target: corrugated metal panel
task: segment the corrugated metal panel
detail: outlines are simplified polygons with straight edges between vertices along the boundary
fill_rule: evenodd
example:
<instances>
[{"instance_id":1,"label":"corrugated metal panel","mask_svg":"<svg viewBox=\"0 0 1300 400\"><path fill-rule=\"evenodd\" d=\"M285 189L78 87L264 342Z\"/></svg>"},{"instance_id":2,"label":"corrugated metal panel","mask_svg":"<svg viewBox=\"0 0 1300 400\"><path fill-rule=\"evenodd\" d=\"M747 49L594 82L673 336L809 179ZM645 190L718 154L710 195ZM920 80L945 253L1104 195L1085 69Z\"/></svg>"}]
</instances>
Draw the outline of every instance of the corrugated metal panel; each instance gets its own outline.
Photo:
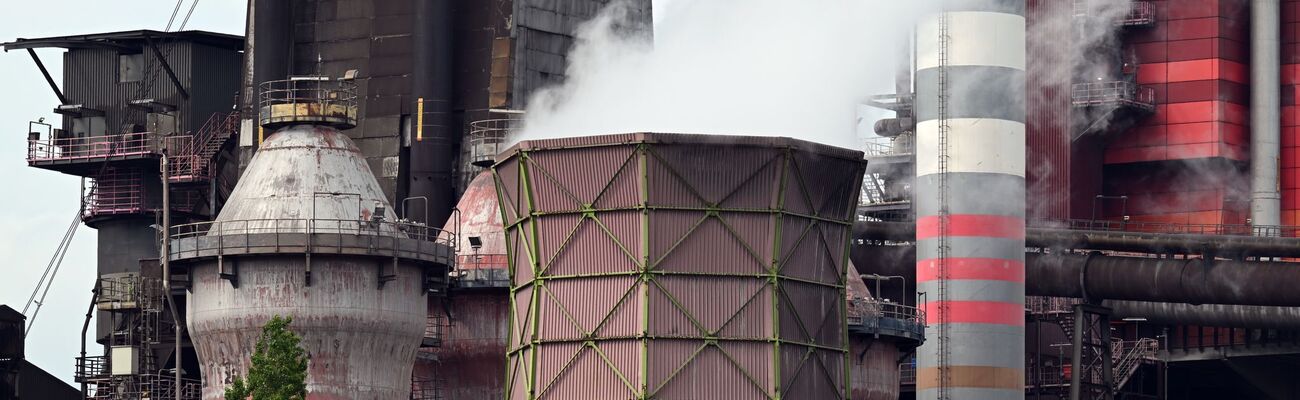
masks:
<instances>
[{"instance_id":1,"label":"corrugated metal panel","mask_svg":"<svg viewBox=\"0 0 1300 400\"><path fill-rule=\"evenodd\" d=\"M1026 171L1026 199L1028 217L1032 219L1069 219L1071 191L1071 111L1070 88L1072 76L1071 47L1067 42L1073 37L1071 23L1073 6L1068 2L1048 0L1030 0L1027 5L1027 28L1029 37L1049 38L1053 40L1030 40L1026 50L1028 58L1035 61L1027 64L1027 72Z\"/></svg>"},{"instance_id":2,"label":"corrugated metal panel","mask_svg":"<svg viewBox=\"0 0 1300 400\"><path fill-rule=\"evenodd\" d=\"M843 368L848 346L844 331L845 252L854 202L863 168L860 153L783 138L719 137L696 135L625 134L523 142L502 156L496 173L505 208L521 204L520 223L507 226L507 241L512 255L512 286L517 288L514 326L524 326L512 338L511 398L616 398L644 396L670 398L840 398L848 395ZM518 367L526 348L537 351L538 372ZM538 252L545 268L541 276L531 276L532 262L517 255ZM517 240L531 230L534 222L540 235L535 242ZM531 393L519 390L521 377L539 389ZM772 371L779 353L794 357ZM597 208L592 206L613 192L617 198ZM533 193L538 202L520 201L522 193ZM521 316L538 315L538 327ZM536 300L522 294L542 289ZM785 384L778 394L775 377Z\"/></svg>"}]
</instances>

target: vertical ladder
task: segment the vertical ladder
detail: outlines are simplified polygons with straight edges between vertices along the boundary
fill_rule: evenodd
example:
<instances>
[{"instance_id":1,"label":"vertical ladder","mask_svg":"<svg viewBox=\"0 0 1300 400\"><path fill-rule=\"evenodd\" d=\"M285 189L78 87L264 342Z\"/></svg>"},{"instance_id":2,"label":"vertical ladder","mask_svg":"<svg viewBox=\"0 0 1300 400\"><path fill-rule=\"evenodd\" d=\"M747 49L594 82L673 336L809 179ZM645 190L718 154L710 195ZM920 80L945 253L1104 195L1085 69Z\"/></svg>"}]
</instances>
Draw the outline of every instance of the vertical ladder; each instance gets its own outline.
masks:
<instances>
[{"instance_id":1,"label":"vertical ladder","mask_svg":"<svg viewBox=\"0 0 1300 400\"><path fill-rule=\"evenodd\" d=\"M938 350L939 400L951 400L951 386L949 324L949 295L948 291L950 246L949 239L949 204L950 198L948 176L949 147L948 138L950 131L948 116L949 90L948 73L948 61L950 41L949 14L941 8L939 16L938 81L937 117L938 123L937 153L939 189L938 254L938 317L939 331Z\"/></svg>"}]
</instances>

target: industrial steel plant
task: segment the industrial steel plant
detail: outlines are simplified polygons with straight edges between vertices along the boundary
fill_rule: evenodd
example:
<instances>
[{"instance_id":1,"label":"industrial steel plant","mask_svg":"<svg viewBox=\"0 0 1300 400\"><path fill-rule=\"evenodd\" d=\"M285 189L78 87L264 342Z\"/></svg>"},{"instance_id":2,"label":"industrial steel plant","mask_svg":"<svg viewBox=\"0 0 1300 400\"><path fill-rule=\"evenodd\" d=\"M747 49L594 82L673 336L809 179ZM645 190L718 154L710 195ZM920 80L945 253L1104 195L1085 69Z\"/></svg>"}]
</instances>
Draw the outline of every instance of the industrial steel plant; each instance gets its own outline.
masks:
<instances>
[{"instance_id":1,"label":"industrial steel plant","mask_svg":"<svg viewBox=\"0 0 1300 400\"><path fill-rule=\"evenodd\" d=\"M904 38L880 50L888 74L874 78L897 89L860 98L873 116L856 148L833 147L809 133L607 131L596 135L528 131L540 93L574 79L587 25L617 6L619 33L653 38L651 0L249 0L244 37L179 28L5 39L6 57L28 57L57 99L52 115L5 123L27 129L0 146L25 146L27 166L83 178L80 222L98 231L96 283L85 300L82 336L73 376L56 378L27 360L30 307L0 306L0 399L217 400L250 370L264 324L285 315L307 358L306 400L756 399L949 400L1020 399L1300 399L1300 57L1300 0L932 0L903 22ZM36 49L62 48L62 77L52 75Z\"/></svg>"}]
</instances>

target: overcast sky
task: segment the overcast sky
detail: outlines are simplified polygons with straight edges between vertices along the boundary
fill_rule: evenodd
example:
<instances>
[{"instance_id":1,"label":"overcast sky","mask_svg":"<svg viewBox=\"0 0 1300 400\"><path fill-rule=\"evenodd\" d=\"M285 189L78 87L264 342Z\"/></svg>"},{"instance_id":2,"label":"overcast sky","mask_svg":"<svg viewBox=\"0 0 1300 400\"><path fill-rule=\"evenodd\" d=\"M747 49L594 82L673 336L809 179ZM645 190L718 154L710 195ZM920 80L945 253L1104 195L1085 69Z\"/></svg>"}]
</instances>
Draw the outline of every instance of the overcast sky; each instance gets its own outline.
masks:
<instances>
[{"instance_id":1,"label":"overcast sky","mask_svg":"<svg viewBox=\"0 0 1300 400\"><path fill-rule=\"evenodd\" d=\"M0 134L0 158L0 273L0 302L21 311L78 208L80 178L27 167L25 160L27 122L43 117L51 121L60 121L52 111L58 101L25 51L0 53L0 85L5 93L0 99ZM27 358L34 363L71 384L75 357L79 351L79 337L95 276L95 231L81 225L27 340ZM0 41L8 42L21 37L31 38L142 29L163 30L176 3L171 0L44 0L37 2L11 2L0 16ZM198 3L186 28L242 35L246 0L206 0ZM60 48L37 51L54 77L61 83L62 69ZM654 0L657 20L672 12L674 0ZM187 0L176 23L180 22L191 2ZM100 351L92 342L89 351L93 355Z\"/></svg>"}]
</instances>

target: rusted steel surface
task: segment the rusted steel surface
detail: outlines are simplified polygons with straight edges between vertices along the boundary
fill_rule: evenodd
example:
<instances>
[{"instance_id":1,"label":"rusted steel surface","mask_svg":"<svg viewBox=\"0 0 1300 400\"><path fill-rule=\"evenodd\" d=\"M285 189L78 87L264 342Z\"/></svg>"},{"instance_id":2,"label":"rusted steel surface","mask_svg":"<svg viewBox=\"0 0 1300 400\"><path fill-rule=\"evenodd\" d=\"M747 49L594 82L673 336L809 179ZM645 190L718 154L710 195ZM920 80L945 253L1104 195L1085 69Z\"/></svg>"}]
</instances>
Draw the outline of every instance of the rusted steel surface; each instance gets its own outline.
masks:
<instances>
[{"instance_id":1,"label":"rusted steel surface","mask_svg":"<svg viewBox=\"0 0 1300 400\"><path fill-rule=\"evenodd\" d=\"M494 172L501 199L513 282L507 398L747 398L829 399L847 398L848 348L844 319L847 242L863 168L862 153L790 139L672 134L625 134L522 142L499 157Z\"/></svg>"},{"instance_id":2,"label":"rusted steel surface","mask_svg":"<svg viewBox=\"0 0 1300 400\"><path fill-rule=\"evenodd\" d=\"M851 374L852 388L850 399L855 400L895 400L899 399L900 385L898 360L901 356L900 350L895 344L885 340L880 340L864 335L851 338L851 348L852 370Z\"/></svg>"},{"instance_id":3,"label":"rusted steel surface","mask_svg":"<svg viewBox=\"0 0 1300 400\"><path fill-rule=\"evenodd\" d=\"M307 384L308 400L361 399L405 399L410 396L416 352L426 331L428 284L445 278L446 267L451 245L436 242L432 227L418 233L393 223L396 217L369 168L349 138L331 127L291 126L271 135L254 158L215 223L201 235L182 232L172 238L176 243L216 241L215 253L173 258L173 262L188 268L191 282L187 319L204 378L204 400L222 399L224 387L236 376L244 375L262 325L275 315L294 317L290 328L302 336L302 346L310 356ZM277 251L233 252L241 238L247 247L286 235L299 237L303 243L273 243ZM380 255L373 250L383 241L399 250ZM314 229L322 221L340 224L336 229ZM250 235L249 228L266 228L274 234ZM349 252L344 249L370 245L372 252ZM322 233L337 239L336 243L319 243ZM410 255L427 251L435 258ZM420 246L404 246L405 241L422 242ZM316 251L334 244L334 252ZM296 226L282 221L308 221ZM243 226L242 231L222 227Z\"/></svg>"},{"instance_id":4,"label":"rusted steel surface","mask_svg":"<svg viewBox=\"0 0 1300 400\"><path fill-rule=\"evenodd\" d=\"M459 291L452 294L445 304L430 305L430 313L450 312L449 325L445 327L441 347L427 349L428 356L422 356L416 365L417 375L438 377L439 391L445 399L466 400L502 400L505 389L507 335L509 322L509 299L504 289L492 290Z\"/></svg>"}]
</instances>

